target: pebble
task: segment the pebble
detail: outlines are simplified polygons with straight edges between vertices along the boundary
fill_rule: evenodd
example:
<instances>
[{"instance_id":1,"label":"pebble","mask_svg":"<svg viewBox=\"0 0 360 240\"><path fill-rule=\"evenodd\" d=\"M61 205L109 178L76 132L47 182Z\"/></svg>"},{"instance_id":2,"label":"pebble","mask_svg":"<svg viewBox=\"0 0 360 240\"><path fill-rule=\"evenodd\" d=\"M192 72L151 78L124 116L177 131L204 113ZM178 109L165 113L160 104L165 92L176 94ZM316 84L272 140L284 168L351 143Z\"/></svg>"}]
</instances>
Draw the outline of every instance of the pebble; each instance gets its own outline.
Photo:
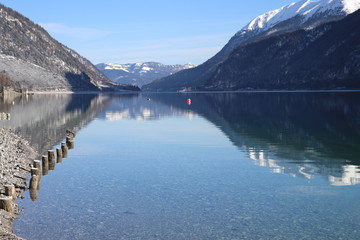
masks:
<instances>
[{"instance_id":1,"label":"pebble","mask_svg":"<svg viewBox=\"0 0 360 240\"><path fill-rule=\"evenodd\" d=\"M27 182L22 180L28 178L28 172L24 170L30 169L30 165L37 155L35 151L29 146L28 142L23 139L10 130L6 129L0 128L0 192L3 193L5 192L5 185L13 184L20 188L26 189ZM20 239L13 235L12 222L16 217L14 214L10 214L3 210L0 210L0 237L8 237L5 239Z\"/></svg>"}]
</instances>

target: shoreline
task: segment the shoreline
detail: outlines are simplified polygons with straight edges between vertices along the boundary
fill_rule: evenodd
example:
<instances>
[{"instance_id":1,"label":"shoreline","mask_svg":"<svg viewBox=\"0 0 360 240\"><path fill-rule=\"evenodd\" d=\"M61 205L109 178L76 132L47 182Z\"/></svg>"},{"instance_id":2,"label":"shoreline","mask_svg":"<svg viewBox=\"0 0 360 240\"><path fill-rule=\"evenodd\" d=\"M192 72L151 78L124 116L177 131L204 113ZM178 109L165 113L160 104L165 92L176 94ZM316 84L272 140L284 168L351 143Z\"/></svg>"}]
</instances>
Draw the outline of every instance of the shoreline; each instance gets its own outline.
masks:
<instances>
[{"instance_id":1,"label":"shoreline","mask_svg":"<svg viewBox=\"0 0 360 240\"><path fill-rule=\"evenodd\" d=\"M31 148L29 143L11 130L0 128L0 193L3 197L5 193L5 185L14 185L16 190L16 198L21 198L25 191L27 191L27 181L33 161L38 154ZM0 239L12 239L16 240L23 239L13 234L13 222L17 217L19 209L15 199L13 203L14 209L14 213L10 213L0 209Z\"/></svg>"},{"instance_id":2,"label":"shoreline","mask_svg":"<svg viewBox=\"0 0 360 240\"><path fill-rule=\"evenodd\" d=\"M46 95L67 94L71 95L78 94L110 94L114 95L121 94L163 94L167 93L180 94L190 94L194 93L199 94L206 94L213 93L211 94L230 93L355 93L360 92L360 89L336 89L332 90L227 90L229 91L223 90L218 90L210 91L212 90L184 91L126 91L128 90L120 91L29 91L26 93L20 93L16 96L40 95ZM0 97L5 97L1 94L0 92Z\"/></svg>"},{"instance_id":3,"label":"shoreline","mask_svg":"<svg viewBox=\"0 0 360 240\"><path fill-rule=\"evenodd\" d=\"M347 90L343 89L345 90L240 90L226 91L222 90L212 91L165 91L141 91L141 93L161 94L166 93L188 94L195 93L199 94L200 93L211 93L215 94L224 93L337 93L356 92L360 92L360 89L356 89L352 90L351 89Z\"/></svg>"}]
</instances>

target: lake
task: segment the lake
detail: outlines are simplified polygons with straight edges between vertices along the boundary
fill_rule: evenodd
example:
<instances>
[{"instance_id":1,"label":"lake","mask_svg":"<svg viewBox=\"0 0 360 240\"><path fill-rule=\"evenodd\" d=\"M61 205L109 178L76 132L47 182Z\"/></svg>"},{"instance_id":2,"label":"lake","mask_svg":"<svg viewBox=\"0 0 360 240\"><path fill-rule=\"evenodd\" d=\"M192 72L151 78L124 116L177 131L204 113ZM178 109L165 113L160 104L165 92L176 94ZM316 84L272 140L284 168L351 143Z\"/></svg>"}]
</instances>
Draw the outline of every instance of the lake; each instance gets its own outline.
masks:
<instances>
[{"instance_id":1,"label":"lake","mask_svg":"<svg viewBox=\"0 0 360 240\"><path fill-rule=\"evenodd\" d=\"M11 121L2 122L3 127L11 128L20 133L42 154L59 146L64 139L66 128L77 130L74 149L69 150L69 156L44 178L33 202L26 191L24 199L16 200L22 210L14 225L16 234L27 239L175 239L227 239L358 239L360 225L360 147L360 92L273 93L185 93L97 95L36 95L0 105L11 113Z\"/></svg>"}]
</instances>

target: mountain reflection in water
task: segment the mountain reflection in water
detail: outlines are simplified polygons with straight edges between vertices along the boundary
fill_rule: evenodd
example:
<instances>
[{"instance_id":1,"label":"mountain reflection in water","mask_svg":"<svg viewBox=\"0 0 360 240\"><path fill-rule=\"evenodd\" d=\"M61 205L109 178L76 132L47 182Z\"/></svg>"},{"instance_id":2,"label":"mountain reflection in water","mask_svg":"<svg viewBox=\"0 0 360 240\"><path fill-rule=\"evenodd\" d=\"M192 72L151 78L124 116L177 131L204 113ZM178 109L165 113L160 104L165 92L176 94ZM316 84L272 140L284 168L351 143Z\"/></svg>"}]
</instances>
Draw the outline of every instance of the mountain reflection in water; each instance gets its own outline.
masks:
<instances>
[{"instance_id":1,"label":"mountain reflection in water","mask_svg":"<svg viewBox=\"0 0 360 240\"><path fill-rule=\"evenodd\" d=\"M11 121L0 121L0 127L3 128L11 129L26 139L35 150L41 155L64 139L65 135L66 129L70 129L74 131L78 131L90 122L109 104L111 97L105 95L91 94L45 94L41 95L21 96L14 98L0 100L0 112L10 113Z\"/></svg>"},{"instance_id":2,"label":"mountain reflection in water","mask_svg":"<svg viewBox=\"0 0 360 240\"><path fill-rule=\"evenodd\" d=\"M325 177L333 185L350 185L359 183L360 179L359 167L360 161L360 151L358 147L360 143L360 93L317 93L217 93L161 94L146 94L123 101L113 102L101 117L108 120L126 119L153 120L172 115L185 115L191 118L195 114L200 115L214 124L227 136L232 143L249 156L257 165L271 168L271 172L288 174L298 177L312 178L318 175ZM186 104L189 97L192 101L191 105Z\"/></svg>"},{"instance_id":3,"label":"mountain reflection in water","mask_svg":"<svg viewBox=\"0 0 360 240\"><path fill-rule=\"evenodd\" d=\"M360 143L360 93L337 93L185 93L179 94L171 93L167 94L113 95L38 95L18 98L10 101L0 101L0 112L11 113L11 121L0 121L1 127L10 128L24 136L40 154L57 144L61 141L67 128L77 131L96 118L112 121L123 119L154 120L169 116L185 116L189 118L198 115L210 121L226 135L228 139L258 165L268 167L275 173L283 173L298 177L312 178L316 176L323 176L333 185L350 185L360 183L360 151L358 147ZM191 98L191 106L186 100Z\"/></svg>"}]
</instances>

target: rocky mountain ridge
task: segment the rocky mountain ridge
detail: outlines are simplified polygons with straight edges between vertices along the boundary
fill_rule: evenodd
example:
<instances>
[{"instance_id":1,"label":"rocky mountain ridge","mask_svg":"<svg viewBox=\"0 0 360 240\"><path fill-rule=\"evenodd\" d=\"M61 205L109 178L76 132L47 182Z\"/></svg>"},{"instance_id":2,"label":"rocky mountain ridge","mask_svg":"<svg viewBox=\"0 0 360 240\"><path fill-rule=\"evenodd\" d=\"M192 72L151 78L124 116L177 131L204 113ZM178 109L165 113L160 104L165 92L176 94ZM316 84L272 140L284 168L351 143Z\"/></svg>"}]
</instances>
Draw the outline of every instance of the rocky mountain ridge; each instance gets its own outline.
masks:
<instances>
[{"instance_id":1,"label":"rocky mountain ridge","mask_svg":"<svg viewBox=\"0 0 360 240\"><path fill-rule=\"evenodd\" d=\"M100 63L95 66L106 75L110 79L115 82L119 83L136 85L140 87L153 81L154 80L159 79L166 76L171 75L179 71L195 67L195 65L189 63L182 65L183 64L167 65L156 62L145 62L141 63L130 63L126 64L110 63Z\"/></svg>"},{"instance_id":2,"label":"rocky mountain ridge","mask_svg":"<svg viewBox=\"0 0 360 240\"><path fill-rule=\"evenodd\" d=\"M5 72L10 78L13 86L23 89L27 89L31 91L93 91L121 89L136 90L135 87L113 83L103 74L89 61L74 51L60 43L51 37L43 28L17 12L0 4L0 71Z\"/></svg>"}]
</instances>

